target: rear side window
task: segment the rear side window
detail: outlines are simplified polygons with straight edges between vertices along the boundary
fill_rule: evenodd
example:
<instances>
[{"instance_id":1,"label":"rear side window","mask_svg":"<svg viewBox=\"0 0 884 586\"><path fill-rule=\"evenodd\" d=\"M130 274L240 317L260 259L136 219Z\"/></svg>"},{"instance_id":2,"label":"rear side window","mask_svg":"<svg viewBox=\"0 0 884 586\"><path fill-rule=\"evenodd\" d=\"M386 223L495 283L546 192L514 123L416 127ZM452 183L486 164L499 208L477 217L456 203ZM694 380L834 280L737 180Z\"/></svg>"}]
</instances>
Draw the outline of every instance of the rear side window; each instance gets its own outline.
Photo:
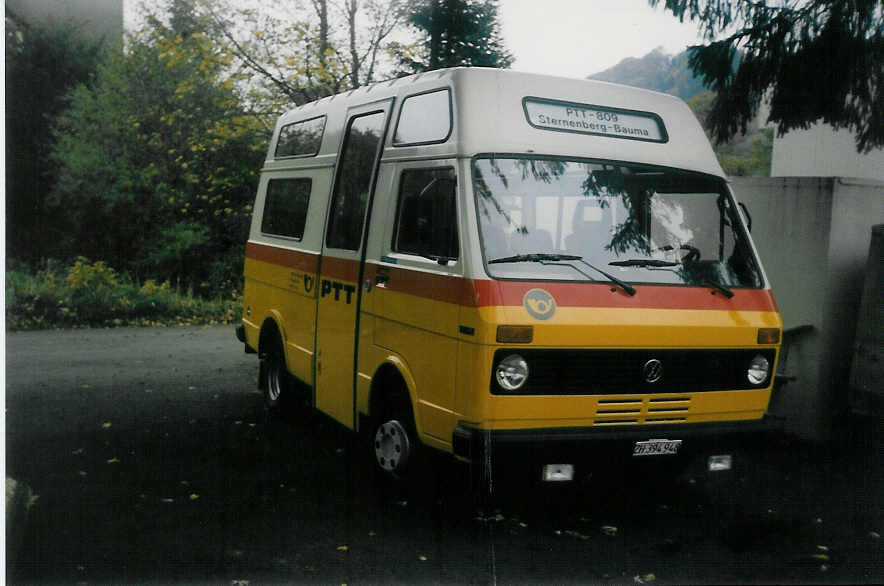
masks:
<instances>
[{"instance_id":1,"label":"rear side window","mask_svg":"<svg viewBox=\"0 0 884 586\"><path fill-rule=\"evenodd\" d=\"M262 232L266 234L298 239L303 237L306 220L312 182L310 178L284 178L282 179L272 179L268 182L261 228Z\"/></svg>"},{"instance_id":2,"label":"rear side window","mask_svg":"<svg viewBox=\"0 0 884 586\"><path fill-rule=\"evenodd\" d=\"M450 91L446 88L425 93L408 96L403 102L393 141L394 146L400 146L437 143L445 142L451 133L452 121L450 98Z\"/></svg>"},{"instance_id":3,"label":"rear side window","mask_svg":"<svg viewBox=\"0 0 884 586\"><path fill-rule=\"evenodd\" d=\"M436 168L404 170L401 177L396 224L394 231L393 251L414 254L432 258L453 260L458 258L458 241L455 204L456 196L456 176L453 168Z\"/></svg>"},{"instance_id":4,"label":"rear side window","mask_svg":"<svg viewBox=\"0 0 884 586\"><path fill-rule=\"evenodd\" d=\"M275 158L279 158L299 156L313 156L318 153L323 135L326 117L322 116L297 122L283 126L280 132L275 151Z\"/></svg>"}]
</instances>

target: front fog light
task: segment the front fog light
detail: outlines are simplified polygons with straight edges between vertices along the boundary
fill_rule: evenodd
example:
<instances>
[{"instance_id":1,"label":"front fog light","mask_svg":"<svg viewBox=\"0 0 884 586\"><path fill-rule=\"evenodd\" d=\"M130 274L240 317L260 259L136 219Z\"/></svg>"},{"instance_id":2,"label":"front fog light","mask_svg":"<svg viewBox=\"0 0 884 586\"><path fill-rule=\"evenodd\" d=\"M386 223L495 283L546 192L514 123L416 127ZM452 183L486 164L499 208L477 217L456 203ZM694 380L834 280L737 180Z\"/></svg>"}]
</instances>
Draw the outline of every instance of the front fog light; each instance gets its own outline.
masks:
<instances>
[{"instance_id":1,"label":"front fog light","mask_svg":"<svg viewBox=\"0 0 884 586\"><path fill-rule=\"evenodd\" d=\"M542 478L544 482L566 482L574 480L574 466L571 464L553 464L551 465L544 465L542 468Z\"/></svg>"},{"instance_id":2,"label":"front fog light","mask_svg":"<svg viewBox=\"0 0 884 586\"><path fill-rule=\"evenodd\" d=\"M709 457L707 467L709 472L724 471L732 469L732 455L714 455Z\"/></svg>"},{"instance_id":3,"label":"front fog light","mask_svg":"<svg viewBox=\"0 0 884 586\"><path fill-rule=\"evenodd\" d=\"M751 384L756 385L764 383L768 378L770 367L769 361L763 356L759 354L754 357L750 362L747 373L747 378Z\"/></svg>"},{"instance_id":4,"label":"front fog light","mask_svg":"<svg viewBox=\"0 0 884 586\"><path fill-rule=\"evenodd\" d=\"M528 366L525 360L519 354L513 354L505 358L498 363L495 372L495 377L497 382L502 389L509 391L515 391L522 387L526 382L528 375Z\"/></svg>"}]
</instances>

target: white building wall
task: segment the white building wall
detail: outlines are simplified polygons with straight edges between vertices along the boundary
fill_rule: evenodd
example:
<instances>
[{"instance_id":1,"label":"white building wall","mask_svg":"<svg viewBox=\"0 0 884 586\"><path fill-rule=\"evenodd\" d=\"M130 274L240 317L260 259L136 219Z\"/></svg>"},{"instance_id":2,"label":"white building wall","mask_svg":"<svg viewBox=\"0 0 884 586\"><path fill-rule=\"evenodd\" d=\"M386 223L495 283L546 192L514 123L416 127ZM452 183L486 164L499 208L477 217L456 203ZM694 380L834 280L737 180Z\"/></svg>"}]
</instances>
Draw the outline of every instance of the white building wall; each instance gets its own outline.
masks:
<instances>
[{"instance_id":1,"label":"white building wall","mask_svg":"<svg viewBox=\"0 0 884 586\"><path fill-rule=\"evenodd\" d=\"M783 136L774 138L771 172L771 177L851 177L884 181L884 149L876 149L868 154L857 154L854 135L846 130L834 131L829 125L817 124L808 129L792 131Z\"/></svg>"},{"instance_id":2,"label":"white building wall","mask_svg":"<svg viewBox=\"0 0 884 586\"><path fill-rule=\"evenodd\" d=\"M806 438L822 440L840 423L849 407L849 375L872 226L884 222L884 183L875 181L824 177L793 177L789 178L732 178L732 185L737 199L747 204L753 219L752 234L771 284L786 329L809 325L812 329L794 340L782 373L797 377L772 398L770 411L787 418L787 430Z\"/></svg>"}]
</instances>

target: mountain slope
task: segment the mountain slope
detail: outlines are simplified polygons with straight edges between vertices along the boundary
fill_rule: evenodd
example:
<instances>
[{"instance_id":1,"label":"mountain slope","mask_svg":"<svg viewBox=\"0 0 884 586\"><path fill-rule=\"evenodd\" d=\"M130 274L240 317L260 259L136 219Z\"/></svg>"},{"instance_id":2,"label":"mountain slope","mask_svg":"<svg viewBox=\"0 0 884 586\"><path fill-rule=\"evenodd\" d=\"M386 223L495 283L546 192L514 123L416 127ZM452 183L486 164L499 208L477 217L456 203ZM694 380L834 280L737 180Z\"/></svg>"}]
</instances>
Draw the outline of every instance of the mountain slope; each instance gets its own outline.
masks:
<instances>
[{"instance_id":1,"label":"mountain slope","mask_svg":"<svg viewBox=\"0 0 884 586\"><path fill-rule=\"evenodd\" d=\"M675 56L666 55L660 47L640 58L626 58L616 65L601 72L588 76L589 79L623 84L675 95L686 101L702 124L715 96L713 92L707 90L699 77L694 76L688 64L687 50ZM716 154L726 174L738 176L769 176L771 163L773 130L761 128L757 120L747 128L747 135L736 137L724 144L714 145Z\"/></svg>"},{"instance_id":2,"label":"mountain slope","mask_svg":"<svg viewBox=\"0 0 884 586\"><path fill-rule=\"evenodd\" d=\"M705 89L701 79L694 76L688 65L688 57L686 51L674 56L666 55L660 47L640 58L626 58L616 65L601 72L588 76L588 79L613 82L671 94L687 100Z\"/></svg>"}]
</instances>

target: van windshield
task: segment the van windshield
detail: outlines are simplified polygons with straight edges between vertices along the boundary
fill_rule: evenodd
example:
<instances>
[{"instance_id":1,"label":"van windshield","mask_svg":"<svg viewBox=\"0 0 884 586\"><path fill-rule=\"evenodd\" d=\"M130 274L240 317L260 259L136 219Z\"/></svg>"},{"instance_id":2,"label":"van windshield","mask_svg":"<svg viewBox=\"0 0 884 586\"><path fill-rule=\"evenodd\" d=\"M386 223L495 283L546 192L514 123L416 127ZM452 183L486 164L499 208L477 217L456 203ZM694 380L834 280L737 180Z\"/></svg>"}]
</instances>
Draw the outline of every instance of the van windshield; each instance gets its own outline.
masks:
<instances>
[{"instance_id":1,"label":"van windshield","mask_svg":"<svg viewBox=\"0 0 884 586\"><path fill-rule=\"evenodd\" d=\"M587 274L602 282L607 279L587 269L584 261L625 282L757 288L763 285L759 266L738 217L738 212L724 181L714 177L672 169L614 162L540 158L479 156L473 159L472 176L484 256L489 275L495 278L537 280L587 280Z\"/></svg>"}]
</instances>

